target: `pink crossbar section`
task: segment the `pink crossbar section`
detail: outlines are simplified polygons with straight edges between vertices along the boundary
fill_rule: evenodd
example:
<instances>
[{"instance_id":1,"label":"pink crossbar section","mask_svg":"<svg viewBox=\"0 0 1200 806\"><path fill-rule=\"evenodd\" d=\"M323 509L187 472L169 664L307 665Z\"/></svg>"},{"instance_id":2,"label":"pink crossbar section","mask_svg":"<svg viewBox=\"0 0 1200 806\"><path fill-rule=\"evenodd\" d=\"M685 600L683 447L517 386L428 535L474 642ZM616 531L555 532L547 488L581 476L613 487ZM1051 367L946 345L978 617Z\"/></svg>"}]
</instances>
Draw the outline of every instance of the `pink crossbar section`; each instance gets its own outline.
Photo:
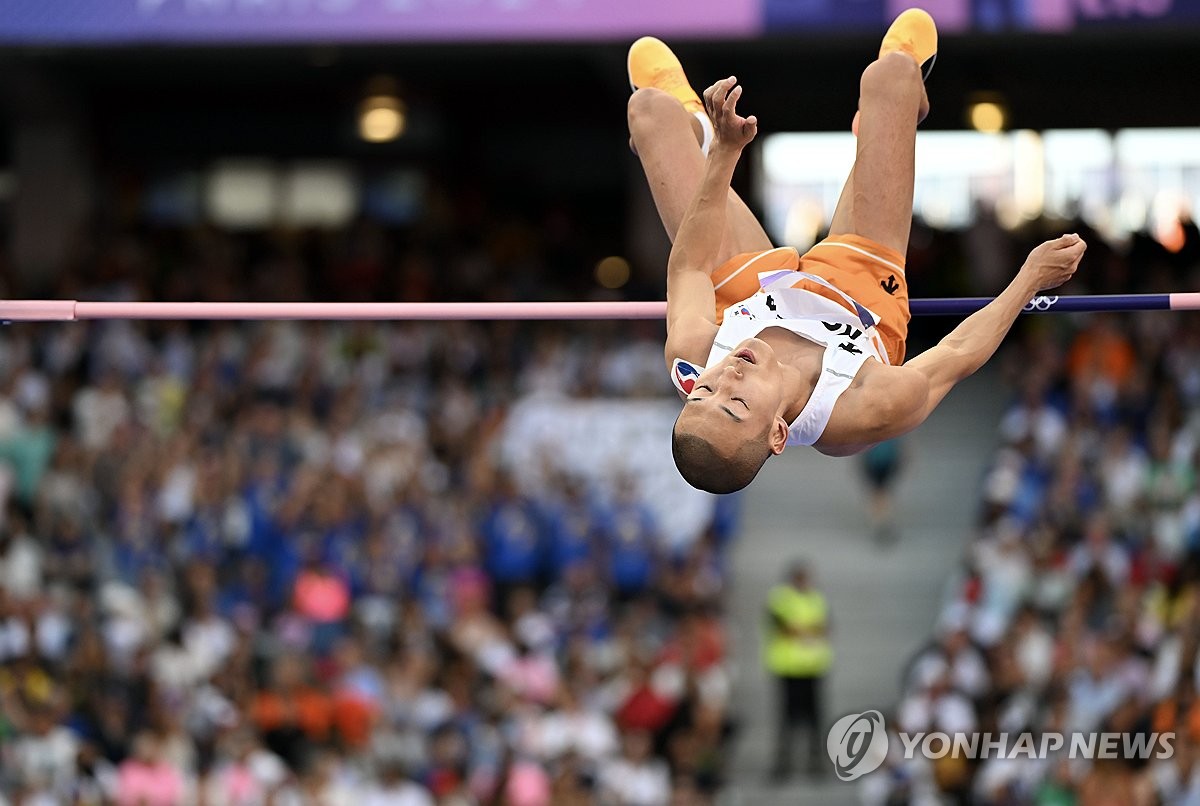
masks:
<instances>
[{"instance_id":1,"label":"pink crossbar section","mask_svg":"<svg viewBox=\"0 0 1200 806\"><path fill-rule=\"evenodd\" d=\"M664 319L666 302L519 302L485 303L262 303L237 302L221 303L179 302L97 302L66 300L0 300L0 321L67 321L104 319L219 320L603 320ZM1092 297L1060 297L1052 311L1151 310L1200 310L1200 292L1161 295L1124 295ZM989 300L980 298L956 299L912 300L914 314L968 314L984 306Z\"/></svg>"},{"instance_id":2,"label":"pink crossbar section","mask_svg":"<svg viewBox=\"0 0 1200 806\"><path fill-rule=\"evenodd\" d=\"M1170 310L1178 310L1183 311L1196 310L1200 310L1200 293L1194 292L1189 292L1185 293L1173 293L1169 295Z\"/></svg>"},{"instance_id":3,"label":"pink crossbar section","mask_svg":"<svg viewBox=\"0 0 1200 806\"><path fill-rule=\"evenodd\" d=\"M98 319L233 320L553 320L664 319L666 302L514 302L492 303L284 303L114 302L20 300L16 301L0 301L0 321L64 321Z\"/></svg>"}]
</instances>

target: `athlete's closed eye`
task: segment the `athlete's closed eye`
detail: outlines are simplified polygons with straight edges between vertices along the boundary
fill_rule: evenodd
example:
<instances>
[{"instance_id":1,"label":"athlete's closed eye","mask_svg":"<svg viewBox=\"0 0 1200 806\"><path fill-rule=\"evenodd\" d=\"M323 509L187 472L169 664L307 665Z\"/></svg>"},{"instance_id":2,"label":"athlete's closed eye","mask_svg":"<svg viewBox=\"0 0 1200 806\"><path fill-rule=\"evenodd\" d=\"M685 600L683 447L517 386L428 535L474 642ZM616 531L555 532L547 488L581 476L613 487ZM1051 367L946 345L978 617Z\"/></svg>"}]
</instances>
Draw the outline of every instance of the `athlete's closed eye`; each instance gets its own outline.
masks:
<instances>
[{"instance_id":1,"label":"athlete's closed eye","mask_svg":"<svg viewBox=\"0 0 1200 806\"><path fill-rule=\"evenodd\" d=\"M731 397L731 401L735 401L741 403L746 409L748 412L749 407L743 399L739 397Z\"/></svg>"},{"instance_id":2,"label":"athlete's closed eye","mask_svg":"<svg viewBox=\"0 0 1200 806\"><path fill-rule=\"evenodd\" d=\"M693 387L693 393L702 390L712 393L712 389L706 385L701 385ZM705 398L688 397L688 401L703 399Z\"/></svg>"}]
</instances>

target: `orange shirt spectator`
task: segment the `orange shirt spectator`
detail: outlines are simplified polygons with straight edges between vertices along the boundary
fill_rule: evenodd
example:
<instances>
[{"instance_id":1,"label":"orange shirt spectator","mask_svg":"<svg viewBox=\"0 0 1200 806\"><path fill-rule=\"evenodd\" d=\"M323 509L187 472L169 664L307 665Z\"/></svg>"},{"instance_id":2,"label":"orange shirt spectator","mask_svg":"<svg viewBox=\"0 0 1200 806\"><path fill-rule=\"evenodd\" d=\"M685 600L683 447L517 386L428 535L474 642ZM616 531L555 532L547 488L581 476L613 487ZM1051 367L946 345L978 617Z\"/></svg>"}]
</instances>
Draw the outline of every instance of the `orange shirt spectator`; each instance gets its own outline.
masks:
<instances>
[{"instance_id":1,"label":"orange shirt spectator","mask_svg":"<svg viewBox=\"0 0 1200 806\"><path fill-rule=\"evenodd\" d=\"M1098 319L1077 335L1072 344L1067 357L1067 369L1075 388L1087 387L1098 381L1105 381L1115 389L1122 389L1131 380L1137 363L1134 349L1127 337L1118 330L1109 319Z\"/></svg>"},{"instance_id":2,"label":"orange shirt spectator","mask_svg":"<svg viewBox=\"0 0 1200 806\"><path fill-rule=\"evenodd\" d=\"M377 709L369 702L351 693L342 692L333 699L333 719L339 735L347 747L358 749L365 747L369 742L377 713Z\"/></svg>"},{"instance_id":3,"label":"orange shirt spectator","mask_svg":"<svg viewBox=\"0 0 1200 806\"><path fill-rule=\"evenodd\" d=\"M1180 728L1186 729L1188 738L1193 742L1200 742L1200 701L1181 705L1177 697L1170 697L1160 702L1152 711L1152 730L1159 733L1177 732Z\"/></svg>"},{"instance_id":4,"label":"orange shirt spectator","mask_svg":"<svg viewBox=\"0 0 1200 806\"><path fill-rule=\"evenodd\" d=\"M251 708L251 717L257 728L264 733L296 726L313 740L321 741L328 737L334 714L334 705L330 697L315 689L304 687L288 691L262 690L256 695Z\"/></svg>"}]
</instances>

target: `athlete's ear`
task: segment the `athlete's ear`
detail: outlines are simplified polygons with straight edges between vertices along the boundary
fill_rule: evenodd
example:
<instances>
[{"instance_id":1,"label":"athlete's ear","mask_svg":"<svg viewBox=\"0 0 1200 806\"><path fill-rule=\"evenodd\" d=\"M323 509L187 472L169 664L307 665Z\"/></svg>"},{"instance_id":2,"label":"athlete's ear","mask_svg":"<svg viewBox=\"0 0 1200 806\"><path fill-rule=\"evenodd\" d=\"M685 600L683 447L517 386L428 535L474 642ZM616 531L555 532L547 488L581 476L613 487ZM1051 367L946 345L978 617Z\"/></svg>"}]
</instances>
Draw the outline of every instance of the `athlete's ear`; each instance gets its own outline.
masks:
<instances>
[{"instance_id":1,"label":"athlete's ear","mask_svg":"<svg viewBox=\"0 0 1200 806\"><path fill-rule=\"evenodd\" d=\"M681 398L685 399L690 395L702 369L696 365L682 359L676 358L673 362L671 372L671 379Z\"/></svg>"},{"instance_id":2,"label":"athlete's ear","mask_svg":"<svg viewBox=\"0 0 1200 806\"><path fill-rule=\"evenodd\" d=\"M786 421L780 417L776 417L774 420L768 433L768 441L771 452L775 455L781 454L786 446L789 434L789 427Z\"/></svg>"}]
</instances>

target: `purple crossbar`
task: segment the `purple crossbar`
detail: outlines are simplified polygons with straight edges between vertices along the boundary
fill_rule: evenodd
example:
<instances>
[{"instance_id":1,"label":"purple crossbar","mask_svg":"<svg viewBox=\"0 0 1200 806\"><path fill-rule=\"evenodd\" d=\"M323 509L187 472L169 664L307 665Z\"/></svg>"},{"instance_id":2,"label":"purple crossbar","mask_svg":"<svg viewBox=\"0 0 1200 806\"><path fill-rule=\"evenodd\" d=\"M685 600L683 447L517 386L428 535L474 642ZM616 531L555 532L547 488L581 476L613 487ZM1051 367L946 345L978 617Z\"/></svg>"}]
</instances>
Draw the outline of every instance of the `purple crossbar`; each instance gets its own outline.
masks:
<instances>
[{"instance_id":1,"label":"purple crossbar","mask_svg":"<svg viewBox=\"0 0 1200 806\"><path fill-rule=\"evenodd\" d=\"M1116 311L1169 310L1192 310L1200 308L1200 300L1182 299L1196 297L1200 298L1200 294L1146 294L1142 295L1091 295L1069 296L1039 295L1026 305L1025 313L1111 312ZM977 297L973 298L932 298L910 300L910 309L913 316L948 315L967 315L982 308L991 302L990 298Z\"/></svg>"}]
</instances>

